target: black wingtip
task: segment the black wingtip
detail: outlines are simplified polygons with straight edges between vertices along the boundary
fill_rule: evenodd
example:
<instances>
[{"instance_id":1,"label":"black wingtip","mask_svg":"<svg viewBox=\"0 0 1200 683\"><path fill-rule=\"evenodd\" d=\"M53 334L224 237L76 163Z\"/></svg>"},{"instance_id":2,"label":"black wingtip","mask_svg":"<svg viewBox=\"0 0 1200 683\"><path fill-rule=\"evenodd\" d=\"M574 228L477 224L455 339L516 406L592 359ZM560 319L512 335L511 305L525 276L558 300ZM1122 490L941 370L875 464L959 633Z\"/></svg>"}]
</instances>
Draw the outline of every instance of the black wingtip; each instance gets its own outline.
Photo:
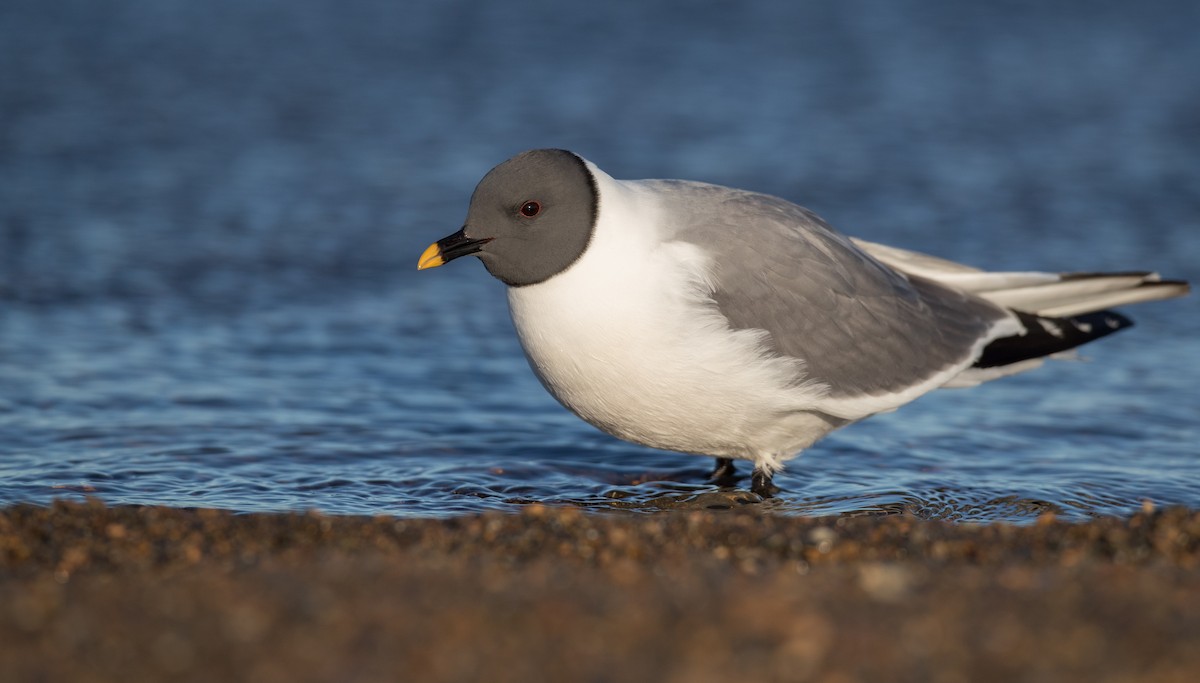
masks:
<instances>
[{"instance_id":1,"label":"black wingtip","mask_svg":"<svg viewBox=\"0 0 1200 683\"><path fill-rule=\"evenodd\" d=\"M996 339L986 347L974 367L983 368L1003 366L1068 350L1134 325L1134 321L1119 313L1107 310L1067 317L1051 317L1013 311L1026 330L1024 334Z\"/></svg>"},{"instance_id":2,"label":"black wingtip","mask_svg":"<svg viewBox=\"0 0 1200 683\"><path fill-rule=\"evenodd\" d=\"M1090 326L1100 331L1094 334L1088 341L1102 337L1122 329L1134 326L1134 321L1126 316L1114 311L1099 311L1066 318L1076 327Z\"/></svg>"}]
</instances>

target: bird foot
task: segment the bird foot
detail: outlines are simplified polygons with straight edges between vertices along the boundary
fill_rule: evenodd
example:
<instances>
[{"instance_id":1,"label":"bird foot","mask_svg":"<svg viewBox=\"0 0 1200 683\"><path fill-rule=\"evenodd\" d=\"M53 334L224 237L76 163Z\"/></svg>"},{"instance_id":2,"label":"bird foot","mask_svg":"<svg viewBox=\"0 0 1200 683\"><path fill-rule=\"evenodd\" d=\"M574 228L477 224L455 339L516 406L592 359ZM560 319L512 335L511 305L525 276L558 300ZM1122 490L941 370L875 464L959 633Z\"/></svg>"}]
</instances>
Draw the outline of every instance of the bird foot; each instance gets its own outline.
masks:
<instances>
[{"instance_id":1,"label":"bird foot","mask_svg":"<svg viewBox=\"0 0 1200 683\"><path fill-rule=\"evenodd\" d=\"M782 490L773 483L772 476L768 473L759 469L755 469L751 478L751 491L765 499L773 497Z\"/></svg>"},{"instance_id":2,"label":"bird foot","mask_svg":"<svg viewBox=\"0 0 1200 683\"><path fill-rule=\"evenodd\" d=\"M709 476L710 481L723 488L737 486L737 475L734 460L730 458L723 458L717 457L715 466ZM781 489L773 483L772 475L761 469L755 469L751 477L751 491L763 498L770 498L775 496Z\"/></svg>"},{"instance_id":3,"label":"bird foot","mask_svg":"<svg viewBox=\"0 0 1200 683\"><path fill-rule=\"evenodd\" d=\"M733 459L729 458L716 458L715 466L709 476L709 480L719 486L724 487L731 487L736 485L736 469Z\"/></svg>"}]
</instances>

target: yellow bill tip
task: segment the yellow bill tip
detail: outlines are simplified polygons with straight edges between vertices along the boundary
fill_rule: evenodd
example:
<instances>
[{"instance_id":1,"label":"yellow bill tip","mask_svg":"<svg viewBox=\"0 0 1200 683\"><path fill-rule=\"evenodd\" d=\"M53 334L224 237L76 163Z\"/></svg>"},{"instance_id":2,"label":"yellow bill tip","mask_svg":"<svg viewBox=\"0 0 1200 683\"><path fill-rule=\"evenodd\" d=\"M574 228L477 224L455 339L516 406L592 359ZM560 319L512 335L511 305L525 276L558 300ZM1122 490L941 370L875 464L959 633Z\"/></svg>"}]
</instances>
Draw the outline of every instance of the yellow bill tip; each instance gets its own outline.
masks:
<instances>
[{"instance_id":1,"label":"yellow bill tip","mask_svg":"<svg viewBox=\"0 0 1200 683\"><path fill-rule=\"evenodd\" d=\"M437 243L432 243L421 255L419 259L417 270L421 270L438 267L445 263L439 247Z\"/></svg>"}]
</instances>

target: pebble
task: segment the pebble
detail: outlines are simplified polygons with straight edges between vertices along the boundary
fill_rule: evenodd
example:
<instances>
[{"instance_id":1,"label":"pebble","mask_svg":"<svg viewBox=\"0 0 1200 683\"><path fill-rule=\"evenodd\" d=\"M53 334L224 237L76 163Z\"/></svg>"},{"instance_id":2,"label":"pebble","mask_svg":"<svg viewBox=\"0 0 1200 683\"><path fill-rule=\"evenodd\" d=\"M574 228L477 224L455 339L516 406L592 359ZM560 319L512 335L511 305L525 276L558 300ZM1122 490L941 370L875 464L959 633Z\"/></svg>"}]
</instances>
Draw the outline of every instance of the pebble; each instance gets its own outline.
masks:
<instances>
[{"instance_id":1,"label":"pebble","mask_svg":"<svg viewBox=\"0 0 1200 683\"><path fill-rule=\"evenodd\" d=\"M1013 680L1191 682L1200 666L1200 512L1148 507L1129 519L1099 519L1076 525L1045 516L1028 526L969 526L905 517L806 518L779 516L742 508L636 514L589 514L574 508L537 504L518 514L492 513L439 520L328 516L317 513L235 515L224 511L107 506L93 501L0 509L0 668L6 680L254 680L258 681L391 680L401 671L411 680L842 680L962 680L985 683Z\"/></svg>"}]
</instances>

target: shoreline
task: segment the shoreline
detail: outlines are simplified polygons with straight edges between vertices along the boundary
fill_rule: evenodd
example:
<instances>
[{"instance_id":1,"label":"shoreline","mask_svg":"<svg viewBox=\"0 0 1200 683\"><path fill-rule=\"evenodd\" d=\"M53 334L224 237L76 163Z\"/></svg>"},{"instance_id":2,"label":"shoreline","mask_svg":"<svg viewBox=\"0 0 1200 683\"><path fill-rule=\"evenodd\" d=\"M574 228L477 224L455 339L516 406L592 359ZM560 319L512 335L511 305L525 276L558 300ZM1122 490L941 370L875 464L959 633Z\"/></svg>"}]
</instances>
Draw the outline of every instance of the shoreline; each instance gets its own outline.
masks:
<instances>
[{"instance_id":1,"label":"shoreline","mask_svg":"<svg viewBox=\"0 0 1200 683\"><path fill-rule=\"evenodd\" d=\"M0 510L0 680L254 680L258 681L389 680L821 680L1004 681L1041 678L1060 681L1191 681L1200 666L1200 510L1147 510L1128 518L1066 523L1047 516L1032 525L965 525L903 517L785 518L744 511L691 511L638 515L531 506L516 514L491 513L446 519L329 516L315 513L235 514L219 510L105 506L95 501L41 507L18 505Z\"/></svg>"}]
</instances>

